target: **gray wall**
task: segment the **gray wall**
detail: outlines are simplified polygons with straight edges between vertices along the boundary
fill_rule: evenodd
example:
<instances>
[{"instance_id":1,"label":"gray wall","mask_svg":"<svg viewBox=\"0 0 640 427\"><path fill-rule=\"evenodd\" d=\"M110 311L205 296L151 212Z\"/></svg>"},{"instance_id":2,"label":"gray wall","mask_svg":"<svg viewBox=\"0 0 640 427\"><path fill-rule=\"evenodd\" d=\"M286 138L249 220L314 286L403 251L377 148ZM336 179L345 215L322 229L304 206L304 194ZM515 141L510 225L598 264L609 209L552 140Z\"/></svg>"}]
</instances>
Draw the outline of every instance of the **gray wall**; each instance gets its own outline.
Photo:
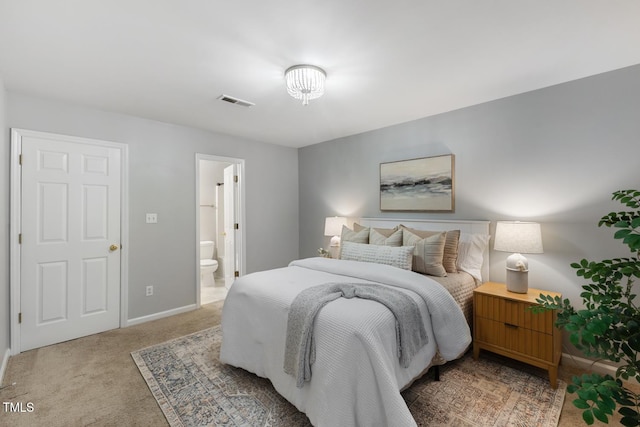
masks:
<instances>
[{"instance_id":1,"label":"gray wall","mask_svg":"<svg viewBox=\"0 0 640 427\"><path fill-rule=\"evenodd\" d=\"M2 79L0 77L0 163L3 167L0 167L0 274L0 365L10 344L10 321L9 314L10 309L9 288L9 200L10 154L9 131L6 126L6 93Z\"/></svg>"},{"instance_id":2,"label":"gray wall","mask_svg":"<svg viewBox=\"0 0 640 427\"><path fill-rule=\"evenodd\" d=\"M200 153L245 159L246 209L246 272L283 266L298 256L298 224L297 149L254 142L225 135L62 103L9 92L7 99L7 126L126 143L129 148L130 207L129 264L129 320L188 305L196 302L196 240L195 209L196 205L195 182L195 153ZM158 224L148 225L144 221L146 212L158 212ZM154 297L145 297L146 285L154 285ZM9 183L2 181L2 192L6 192ZM0 334L4 334L9 327L0 326Z\"/></svg>"},{"instance_id":3,"label":"gray wall","mask_svg":"<svg viewBox=\"0 0 640 427\"><path fill-rule=\"evenodd\" d=\"M302 148L299 153L300 223L300 257L314 256L318 247L329 244L323 233L324 218L328 216L420 218L500 220L532 220L542 223L544 254L527 256L530 263L529 283L531 287L559 291L579 304L580 282L568 264L584 257L596 260L629 254L625 247L612 239L613 230L596 228L599 218L612 210L617 210L622 206L610 201L611 192L619 189L640 188L640 65L374 131ZM449 153L455 154L456 208L454 214L383 212L379 211L379 163ZM506 253L491 251L491 280L504 281Z\"/></svg>"}]
</instances>

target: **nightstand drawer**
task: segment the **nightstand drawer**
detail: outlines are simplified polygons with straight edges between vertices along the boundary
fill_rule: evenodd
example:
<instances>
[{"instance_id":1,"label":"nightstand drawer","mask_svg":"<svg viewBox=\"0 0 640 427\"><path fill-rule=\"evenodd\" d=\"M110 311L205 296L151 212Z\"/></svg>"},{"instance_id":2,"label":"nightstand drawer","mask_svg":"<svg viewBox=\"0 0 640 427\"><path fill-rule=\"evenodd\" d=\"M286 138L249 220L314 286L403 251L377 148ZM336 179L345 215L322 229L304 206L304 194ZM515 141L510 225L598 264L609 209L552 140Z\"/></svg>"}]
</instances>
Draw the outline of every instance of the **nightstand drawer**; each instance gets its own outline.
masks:
<instances>
[{"instance_id":1,"label":"nightstand drawer","mask_svg":"<svg viewBox=\"0 0 640 427\"><path fill-rule=\"evenodd\" d=\"M510 351L516 352L549 362L553 362L554 358L553 349L553 335L547 334L506 323L480 317L476 319L477 323L477 328L476 341L500 347Z\"/></svg>"},{"instance_id":2,"label":"nightstand drawer","mask_svg":"<svg viewBox=\"0 0 640 427\"><path fill-rule=\"evenodd\" d=\"M479 342L503 348L510 351L515 352L545 361L550 362L554 362L553 345L553 335L547 334L506 323L484 318L477 318L477 333L475 339Z\"/></svg>"},{"instance_id":3,"label":"nightstand drawer","mask_svg":"<svg viewBox=\"0 0 640 427\"><path fill-rule=\"evenodd\" d=\"M552 334L554 326L554 313L550 311L539 313L534 313L529 309L533 305L525 302L514 301L499 297L483 294L475 294L475 304L476 316L493 320L547 334Z\"/></svg>"}]
</instances>

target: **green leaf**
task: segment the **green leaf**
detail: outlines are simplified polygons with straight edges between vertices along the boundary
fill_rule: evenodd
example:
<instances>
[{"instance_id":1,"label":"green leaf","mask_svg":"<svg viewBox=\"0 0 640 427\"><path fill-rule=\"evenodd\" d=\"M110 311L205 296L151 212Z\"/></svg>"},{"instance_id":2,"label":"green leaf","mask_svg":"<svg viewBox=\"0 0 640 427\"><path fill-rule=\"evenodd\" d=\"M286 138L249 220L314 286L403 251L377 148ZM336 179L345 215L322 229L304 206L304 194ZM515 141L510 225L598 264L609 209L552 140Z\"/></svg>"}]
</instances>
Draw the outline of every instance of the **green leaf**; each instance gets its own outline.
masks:
<instances>
[{"instance_id":1,"label":"green leaf","mask_svg":"<svg viewBox=\"0 0 640 427\"><path fill-rule=\"evenodd\" d=\"M628 344L624 343L623 343L621 348L625 355L629 357L630 359L634 359L635 357L634 351L633 350Z\"/></svg>"},{"instance_id":2,"label":"green leaf","mask_svg":"<svg viewBox=\"0 0 640 427\"><path fill-rule=\"evenodd\" d=\"M626 276L630 276L634 273L635 269L633 267L629 266L624 266L620 271Z\"/></svg>"},{"instance_id":3,"label":"green leaf","mask_svg":"<svg viewBox=\"0 0 640 427\"><path fill-rule=\"evenodd\" d=\"M589 400L593 401L597 400L598 396L597 392L595 389L591 388L585 388L584 389L585 385L583 382L583 388L577 391L578 396L582 399L586 401L590 401Z\"/></svg>"},{"instance_id":4,"label":"green leaf","mask_svg":"<svg viewBox=\"0 0 640 427\"><path fill-rule=\"evenodd\" d=\"M570 334L570 341L573 345L578 347L580 344L580 337L578 332L573 332L575 333Z\"/></svg>"},{"instance_id":5,"label":"green leaf","mask_svg":"<svg viewBox=\"0 0 640 427\"><path fill-rule=\"evenodd\" d=\"M630 234L622 241L626 244L634 251L638 249L639 246L640 248L640 235L638 234Z\"/></svg>"},{"instance_id":6,"label":"green leaf","mask_svg":"<svg viewBox=\"0 0 640 427\"><path fill-rule=\"evenodd\" d=\"M601 410L598 408L593 408L592 411L595 417L600 421L606 423L608 423L608 418L606 414Z\"/></svg>"},{"instance_id":7,"label":"green leaf","mask_svg":"<svg viewBox=\"0 0 640 427\"><path fill-rule=\"evenodd\" d=\"M591 310L579 310L578 312L578 316L584 319L588 319L588 318L592 317L592 315Z\"/></svg>"},{"instance_id":8,"label":"green leaf","mask_svg":"<svg viewBox=\"0 0 640 427\"><path fill-rule=\"evenodd\" d=\"M637 427L639 424L638 419L637 417L633 418L629 417L623 417L620 422L621 422L622 425L628 427ZM584 420L584 415L583 418Z\"/></svg>"},{"instance_id":9,"label":"green leaf","mask_svg":"<svg viewBox=\"0 0 640 427\"><path fill-rule=\"evenodd\" d=\"M585 410L582 415L583 419L587 425L592 425L594 422L594 418L593 414L591 410Z\"/></svg>"},{"instance_id":10,"label":"green leaf","mask_svg":"<svg viewBox=\"0 0 640 427\"><path fill-rule=\"evenodd\" d=\"M596 387L596 389L598 393L603 400L604 402L604 399L611 396L613 391L602 383Z\"/></svg>"},{"instance_id":11,"label":"green leaf","mask_svg":"<svg viewBox=\"0 0 640 427\"><path fill-rule=\"evenodd\" d=\"M612 414L616 407L616 403L615 402L612 398L605 395L601 395L602 400L598 405L600 408L609 414Z\"/></svg>"},{"instance_id":12,"label":"green leaf","mask_svg":"<svg viewBox=\"0 0 640 427\"><path fill-rule=\"evenodd\" d=\"M621 415L629 417L634 417L638 415L638 413L630 408L628 407L623 407L618 410L618 411Z\"/></svg>"},{"instance_id":13,"label":"green leaf","mask_svg":"<svg viewBox=\"0 0 640 427\"><path fill-rule=\"evenodd\" d=\"M596 342L594 334L589 331L585 330L582 333L582 341L586 342L586 343L594 345Z\"/></svg>"},{"instance_id":14,"label":"green leaf","mask_svg":"<svg viewBox=\"0 0 640 427\"><path fill-rule=\"evenodd\" d=\"M574 406L579 409L587 409L591 407L589 403L582 399L575 399L573 402Z\"/></svg>"},{"instance_id":15,"label":"green leaf","mask_svg":"<svg viewBox=\"0 0 640 427\"><path fill-rule=\"evenodd\" d=\"M621 405L630 406L635 405L635 402L627 398L621 397L620 397L615 400Z\"/></svg>"},{"instance_id":16,"label":"green leaf","mask_svg":"<svg viewBox=\"0 0 640 427\"><path fill-rule=\"evenodd\" d=\"M578 325L583 325L584 323L584 319L580 316L576 314L574 314L569 316L569 321Z\"/></svg>"},{"instance_id":17,"label":"green leaf","mask_svg":"<svg viewBox=\"0 0 640 427\"><path fill-rule=\"evenodd\" d=\"M569 332L577 332L579 329L580 328L576 325L572 323L567 323L564 327L565 330Z\"/></svg>"},{"instance_id":18,"label":"green leaf","mask_svg":"<svg viewBox=\"0 0 640 427\"><path fill-rule=\"evenodd\" d=\"M619 230L614 234L614 238L617 239L622 239L628 235L633 231L629 229L622 229L620 230Z\"/></svg>"}]
</instances>

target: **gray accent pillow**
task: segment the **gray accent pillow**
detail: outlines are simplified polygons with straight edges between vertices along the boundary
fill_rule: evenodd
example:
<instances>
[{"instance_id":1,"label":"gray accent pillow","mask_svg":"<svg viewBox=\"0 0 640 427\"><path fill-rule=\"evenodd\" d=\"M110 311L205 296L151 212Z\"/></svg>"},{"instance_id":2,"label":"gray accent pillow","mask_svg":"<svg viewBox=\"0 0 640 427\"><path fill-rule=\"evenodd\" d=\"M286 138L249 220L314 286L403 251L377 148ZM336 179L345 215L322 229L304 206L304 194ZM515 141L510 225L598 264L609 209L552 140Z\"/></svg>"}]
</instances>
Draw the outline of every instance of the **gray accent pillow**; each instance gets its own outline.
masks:
<instances>
[{"instance_id":1,"label":"gray accent pillow","mask_svg":"<svg viewBox=\"0 0 640 427\"><path fill-rule=\"evenodd\" d=\"M388 265L407 270L411 270L414 246L404 246L396 247L380 245L373 245L357 243L346 241L342 246L341 259L375 263Z\"/></svg>"}]
</instances>

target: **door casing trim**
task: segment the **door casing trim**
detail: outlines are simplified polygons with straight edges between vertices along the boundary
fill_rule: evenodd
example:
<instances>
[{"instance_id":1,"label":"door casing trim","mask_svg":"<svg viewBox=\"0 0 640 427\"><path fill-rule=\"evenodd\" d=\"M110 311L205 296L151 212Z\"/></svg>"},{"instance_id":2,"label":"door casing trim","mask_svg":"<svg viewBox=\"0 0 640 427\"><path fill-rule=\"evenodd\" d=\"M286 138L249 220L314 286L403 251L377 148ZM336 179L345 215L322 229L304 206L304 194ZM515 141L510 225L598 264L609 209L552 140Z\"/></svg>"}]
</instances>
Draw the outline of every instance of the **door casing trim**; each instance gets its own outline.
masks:
<instances>
[{"instance_id":1,"label":"door casing trim","mask_svg":"<svg viewBox=\"0 0 640 427\"><path fill-rule=\"evenodd\" d=\"M120 288L120 327L126 327L128 320L128 295L129 223L129 198L128 145L121 143L80 137L70 136L54 133L11 128L10 179L10 310L10 333L11 355L16 355L21 352L20 329L18 318L21 303L20 298L20 273L21 255L19 237L21 230L21 167L19 162L22 149L22 136L28 136L39 137L51 139L64 138L64 140L76 143L89 144L119 149L121 153L121 209L120 213L121 227L120 231L121 253Z\"/></svg>"},{"instance_id":2,"label":"door casing trim","mask_svg":"<svg viewBox=\"0 0 640 427\"><path fill-rule=\"evenodd\" d=\"M246 191L245 186L245 159L220 156L200 153L196 153L195 158L195 210L196 220L195 235L197 248L194 263L196 271L196 309L201 306L200 260L200 251L198 243L200 239L200 212L199 205L200 183L200 160L211 161L236 164L238 176L238 202L240 213L236 213L239 225L238 240L236 247L240 244L240 250L235 252L240 252L239 259L235 259L238 267L239 275L243 276L246 272L246 204L245 195Z\"/></svg>"}]
</instances>

